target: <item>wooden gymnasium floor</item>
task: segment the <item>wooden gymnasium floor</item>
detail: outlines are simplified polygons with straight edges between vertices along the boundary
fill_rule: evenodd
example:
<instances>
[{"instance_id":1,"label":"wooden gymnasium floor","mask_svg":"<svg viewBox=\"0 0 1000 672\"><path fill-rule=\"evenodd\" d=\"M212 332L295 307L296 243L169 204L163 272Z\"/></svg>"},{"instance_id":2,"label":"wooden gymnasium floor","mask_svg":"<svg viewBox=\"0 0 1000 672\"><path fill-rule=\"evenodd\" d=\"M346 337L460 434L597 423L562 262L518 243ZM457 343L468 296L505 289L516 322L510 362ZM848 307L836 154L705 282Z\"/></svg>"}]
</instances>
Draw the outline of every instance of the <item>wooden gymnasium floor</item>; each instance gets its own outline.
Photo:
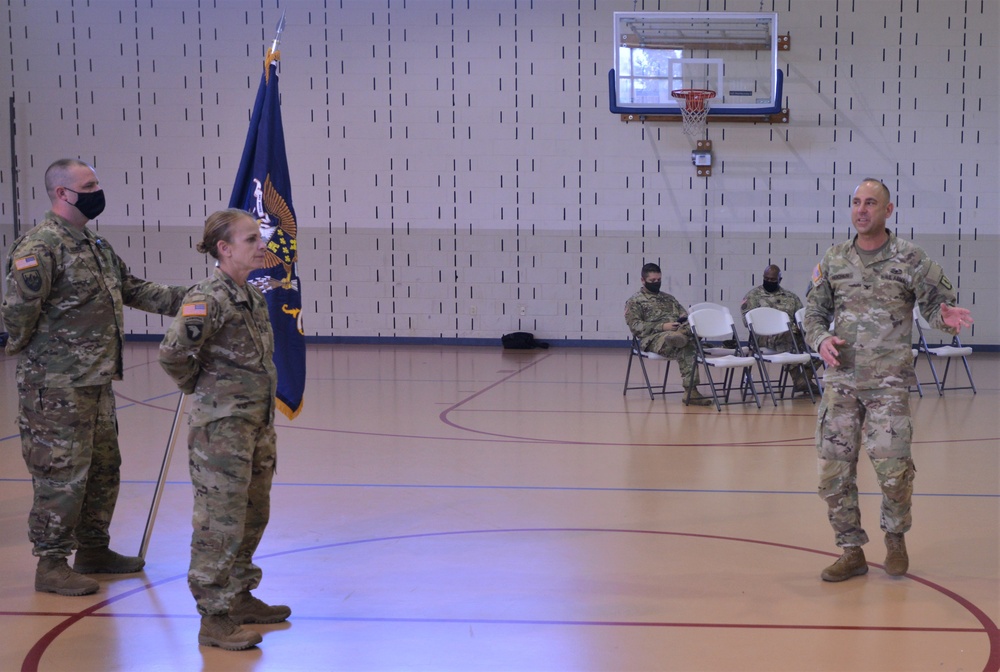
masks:
<instances>
[{"instance_id":1,"label":"wooden gymnasium floor","mask_svg":"<svg viewBox=\"0 0 1000 672\"><path fill-rule=\"evenodd\" d=\"M884 574L876 486L866 457L860 465L863 515L870 537L870 574L839 584L823 583L818 572L837 555L823 504L815 494L814 407L808 400L753 407L685 408L676 396L651 401L642 390L622 395L627 350L559 348L516 353L490 347L311 347L306 408L297 421L279 421L279 458L271 523L257 558L265 574L258 596L293 607L289 623L261 627L263 645L241 653L198 647L195 606L186 586L191 499L183 438L172 464L142 575L102 578L98 594L73 598L36 593L25 522L31 496L15 433L14 359L1 358L6 393L1 397L0 516L0 670L84 671L209 670L297 671L334 670L1000 670L1000 418L1000 356L977 353L972 360L979 394L963 391L912 397L917 422L915 524L908 538L912 573L895 579ZM126 379L117 386L124 458L122 491L113 530L116 549L137 553L178 394L157 366L155 343L128 346Z\"/></svg>"}]
</instances>

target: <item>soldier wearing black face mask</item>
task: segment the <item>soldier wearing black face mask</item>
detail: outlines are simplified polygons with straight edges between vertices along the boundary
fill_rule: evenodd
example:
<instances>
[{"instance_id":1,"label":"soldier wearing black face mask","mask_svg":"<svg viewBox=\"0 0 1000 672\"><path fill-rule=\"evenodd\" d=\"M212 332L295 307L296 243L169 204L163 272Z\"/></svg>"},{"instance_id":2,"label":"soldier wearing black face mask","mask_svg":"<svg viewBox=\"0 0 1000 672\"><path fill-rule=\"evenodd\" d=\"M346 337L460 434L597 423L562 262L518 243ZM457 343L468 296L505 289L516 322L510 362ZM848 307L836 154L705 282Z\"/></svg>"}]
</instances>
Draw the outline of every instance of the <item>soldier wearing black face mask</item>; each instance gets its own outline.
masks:
<instances>
[{"instance_id":1,"label":"soldier wearing black face mask","mask_svg":"<svg viewBox=\"0 0 1000 672\"><path fill-rule=\"evenodd\" d=\"M691 392L684 395L688 404L706 406L713 404L713 400L700 394L696 387L699 381L698 369L695 364L696 350L689 327L686 323L687 312L673 296L660 291L662 279L661 269L657 264L647 263L642 267L641 276L643 288L626 301L625 318L631 331L638 339L642 350L655 353L667 358L677 360L681 371L683 387Z\"/></svg>"},{"instance_id":2,"label":"soldier wearing black face mask","mask_svg":"<svg viewBox=\"0 0 1000 672\"><path fill-rule=\"evenodd\" d=\"M795 330L795 313L804 306L798 296L792 292L780 287L782 277L779 267L772 264L765 269L762 276L762 285L754 288L744 297L741 306L741 313L745 316L750 310L760 307L771 307L786 312ZM762 337L759 342L763 347L770 348L779 352L786 352L792 350L790 334L781 334L774 336ZM805 393L810 382L805 379L797 368L791 368L790 372L793 380L793 389L797 392ZM812 383L813 393L819 396L820 390Z\"/></svg>"},{"instance_id":3,"label":"soldier wearing black face mask","mask_svg":"<svg viewBox=\"0 0 1000 672\"><path fill-rule=\"evenodd\" d=\"M14 242L8 256L5 297L0 309L9 335L5 353L18 356L19 425L24 459L33 482L34 500L27 524L37 562L35 591L82 596L98 591L99 583L84 574L137 572L144 566L143 558L123 556L109 549L109 529L119 489L120 456L112 381L122 379L123 305L171 316L179 309L187 288L155 284L133 276L107 241L86 227L87 222L104 211L104 195L92 166L73 158L53 162L44 175L51 208L40 222ZM74 568L70 569L66 558L75 550Z\"/></svg>"}]
</instances>

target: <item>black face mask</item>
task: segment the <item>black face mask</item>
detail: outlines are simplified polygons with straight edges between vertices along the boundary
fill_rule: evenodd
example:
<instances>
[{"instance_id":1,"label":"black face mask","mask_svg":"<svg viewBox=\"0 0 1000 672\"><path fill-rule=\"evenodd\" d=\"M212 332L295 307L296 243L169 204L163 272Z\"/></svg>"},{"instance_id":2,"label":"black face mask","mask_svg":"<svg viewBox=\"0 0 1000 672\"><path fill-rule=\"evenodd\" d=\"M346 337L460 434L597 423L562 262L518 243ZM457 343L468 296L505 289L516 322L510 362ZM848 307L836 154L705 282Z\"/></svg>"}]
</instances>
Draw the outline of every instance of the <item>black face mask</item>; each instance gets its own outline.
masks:
<instances>
[{"instance_id":1,"label":"black face mask","mask_svg":"<svg viewBox=\"0 0 1000 672\"><path fill-rule=\"evenodd\" d=\"M63 187L68 191L72 192L78 196L77 200L73 205L89 220L94 219L104 211L106 203L103 190L99 190L92 192L77 192L71 189Z\"/></svg>"},{"instance_id":2,"label":"black face mask","mask_svg":"<svg viewBox=\"0 0 1000 672\"><path fill-rule=\"evenodd\" d=\"M780 282L771 282L764 280L762 285L765 291L769 293L774 293L778 291L780 287Z\"/></svg>"},{"instance_id":3,"label":"black face mask","mask_svg":"<svg viewBox=\"0 0 1000 672\"><path fill-rule=\"evenodd\" d=\"M662 283L660 282L647 282L643 285L648 291L654 294L658 294Z\"/></svg>"}]
</instances>

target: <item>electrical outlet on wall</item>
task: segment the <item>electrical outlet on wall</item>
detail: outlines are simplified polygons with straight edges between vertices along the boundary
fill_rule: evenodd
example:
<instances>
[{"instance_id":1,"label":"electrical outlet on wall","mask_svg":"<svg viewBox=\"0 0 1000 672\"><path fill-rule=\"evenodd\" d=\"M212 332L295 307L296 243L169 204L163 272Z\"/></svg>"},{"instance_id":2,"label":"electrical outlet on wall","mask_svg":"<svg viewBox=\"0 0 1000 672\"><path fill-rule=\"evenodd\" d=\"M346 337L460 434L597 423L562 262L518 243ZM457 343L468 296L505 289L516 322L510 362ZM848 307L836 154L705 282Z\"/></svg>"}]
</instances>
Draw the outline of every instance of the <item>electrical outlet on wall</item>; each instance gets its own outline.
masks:
<instances>
[{"instance_id":1,"label":"electrical outlet on wall","mask_svg":"<svg viewBox=\"0 0 1000 672\"><path fill-rule=\"evenodd\" d=\"M525 316L526 314L526 310L525 306L520 306L519 309L519 315L521 316Z\"/></svg>"}]
</instances>

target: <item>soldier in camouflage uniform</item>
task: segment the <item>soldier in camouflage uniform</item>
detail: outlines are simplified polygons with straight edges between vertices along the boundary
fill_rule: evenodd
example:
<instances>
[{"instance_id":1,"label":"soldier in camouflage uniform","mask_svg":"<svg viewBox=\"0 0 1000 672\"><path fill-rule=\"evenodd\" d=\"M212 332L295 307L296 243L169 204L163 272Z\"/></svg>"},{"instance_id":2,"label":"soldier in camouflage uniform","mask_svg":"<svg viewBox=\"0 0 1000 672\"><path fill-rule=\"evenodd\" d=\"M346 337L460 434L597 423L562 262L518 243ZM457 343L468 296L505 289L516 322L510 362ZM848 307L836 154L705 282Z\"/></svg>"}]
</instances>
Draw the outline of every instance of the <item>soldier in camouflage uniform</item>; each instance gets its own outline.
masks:
<instances>
[{"instance_id":1,"label":"soldier in camouflage uniform","mask_svg":"<svg viewBox=\"0 0 1000 672\"><path fill-rule=\"evenodd\" d=\"M9 336L6 354L18 354L19 424L23 456L33 481L33 503L28 526L34 554L39 558L35 579L36 591L79 596L96 592L100 585L84 573L134 573L144 566L143 558L122 556L109 549L109 529L119 490L121 464L112 381L122 379L123 305L161 314L175 314L187 288L159 285L134 277L108 243L85 226L104 210L104 196L93 168L80 160L65 159L54 162L45 172L45 184L52 206L39 224L14 241L9 254L2 314ZM76 549L74 569L69 568L66 558Z\"/></svg>"},{"instance_id":2,"label":"soldier in camouflage uniform","mask_svg":"<svg viewBox=\"0 0 1000 672\"><path fill-rule=\"evenodd\" d=\"M705 406L713 404L712 399L701 394L696 388L699 378L696 362L696 348L686 321L687 312L673 296L660 291L662 276L660 267L654 263L647 263L642 267L641 276L643 287L626 301L625 320L632 333L638 338L641 349L677 361L681 372L683 388L687 391L684 403Z\"/></svg>"},{"instance_id":3,"label":"soldier in camouflage uniform","mask_svg":"<svg viewBox=\"0 0 1000 672\"><path fill-rule=\"evenodd\" d=\"M741 306L741 312L744 317L751 310L761 307L771 307L785 312L788 316L792 326L793 333L788 333L762 337L757 340L762 347L773 349L778 352L792 352L792 340L798 332L795 322L795 313L803 307L800 299L796 294L780 286L781 276L779 267L772 264L765 269L762 278L762 285L754 288L744 296ZM810 383L797 366L789 368L794 391L805 393ZM819 395L819 389L813 384L813 394Z\"/></svg>"},{"instance_id":4,"label":"soldier in camouflage uniform","mask_svg":"<svg viewBox=\"0 0 1000 672\"><path fill-rule=\"evenodd\" d=\"M277 375L273 360L274 343L266 300L247 279L249 273L263 264L265 247L256 220L243 210L231 209L214 213L207 219L203 239L197 249L218 259L214 275L191 288L160 347L160 364L184 392L193 395L194 406L190 414L189 463L194 492L193 530L188 583L202 617L199 644L233 650L249 648L262 641L259 633L240 627L243 623L276 623L286 620L292 611L286 606L269 606L249 593L258 586L263 572L252 561L269 518L271 484L276 463L274 418Z\"/></svg>"},{"instance_id":5,"label":"soldier in camouflage uniform","mask_svg":"<svg viewBox=\"0 0 1000 672\"><path fill-rule=\"evenodd\" d=\"M807 341L826 362L825 390L818 412L816 435L820 480L818 493L828 504L828 517L843 555L820 574L824 581L842 581L869 571L862 547L869 539L861 524L856 481L859 453L862 445L871 459L883 495L880 525L885 534L887 574L903 575L910 565L903 536L911 527L911 495L915 469L910 450L912 427L909 404L909 387L915 380L911 347L914 303L935 328L954 333L973 323L968 310L954 306L956 293L940 266L929 258L921 248L886 231L885 222L894 209L888 189L879 180L867 178L856 188L852 200L852 221L857 232L854 240L832 246L814 271L804 319ZM831 333L830 315L835 322Z\"/></svg>"}]
</instances>

